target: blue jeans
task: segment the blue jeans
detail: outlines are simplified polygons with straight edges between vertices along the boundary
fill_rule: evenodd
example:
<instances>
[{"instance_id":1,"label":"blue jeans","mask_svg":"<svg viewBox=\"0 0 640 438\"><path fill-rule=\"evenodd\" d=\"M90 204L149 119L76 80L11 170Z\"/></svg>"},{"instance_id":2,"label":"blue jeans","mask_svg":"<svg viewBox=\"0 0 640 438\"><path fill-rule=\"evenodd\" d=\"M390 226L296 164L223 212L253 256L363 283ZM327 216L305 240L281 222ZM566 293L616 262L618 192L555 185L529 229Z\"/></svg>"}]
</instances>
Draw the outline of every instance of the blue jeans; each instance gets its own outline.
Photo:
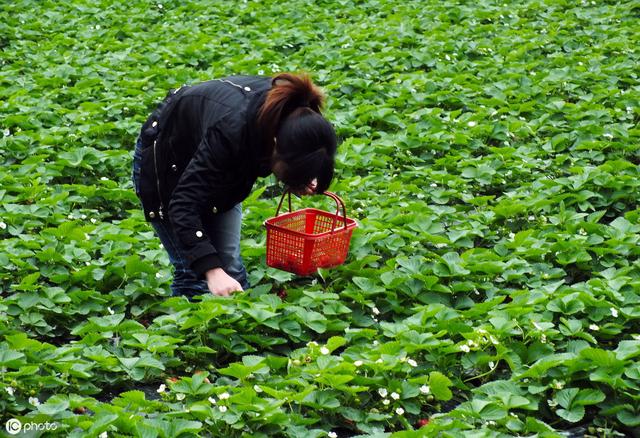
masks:
<instances>
[{"instance_id":1,"label":"blue jeans","mask_svg":"<svg viewBox=\"0 0 640 438\"><path fill-rule=\"evenodd\" d=\"M211 242L216 249L223 264L222 269L239 283L246 291L250 286L247 279L247 273L240 254L240 241L242 214L242 206L240 202L227 212L216 214L202 221L206 235L210 236ZM200 280L195 272L190 269L185 256L185 251L170 221L154 220L150 222L165 249L174 268L174 277L171 286L173 296L183 295L189 297L210 292L205 280ZM139 192L139 184L141 164L141 143L138 137L134 154L132 178L136 194Z\"/></svg>"}]
</instances>

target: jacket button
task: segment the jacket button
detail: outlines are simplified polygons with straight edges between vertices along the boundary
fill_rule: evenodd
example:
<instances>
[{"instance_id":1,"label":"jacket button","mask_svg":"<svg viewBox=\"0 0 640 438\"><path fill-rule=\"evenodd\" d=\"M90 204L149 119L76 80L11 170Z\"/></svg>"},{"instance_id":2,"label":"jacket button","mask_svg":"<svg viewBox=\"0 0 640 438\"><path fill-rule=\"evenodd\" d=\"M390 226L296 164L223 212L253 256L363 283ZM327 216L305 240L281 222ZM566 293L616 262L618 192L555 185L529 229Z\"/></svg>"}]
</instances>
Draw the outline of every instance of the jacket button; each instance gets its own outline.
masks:
<instances>
[{"instance_id":1,"label":"jacket button","mask_svg":"<svg viewBox=\"0 0 640 438\"><path fill-rule=\"evenodd\" d=\"M174 173L175 172L177 171L177 167L174 163L171 167L171 169Z\"/></svg>"},{"instance_id":2,"label":"jacket button","mask_svg":"<svg viewBox=\"0 0 640 438\"><path fill-rule=\"evenodd\" d=\"M215 215L217 212L218 211L216 206L213 206L212 211Z\"/></svg>"},{"instance_id":3,"label":"jacket button","mask_svg":"<svg viewBox=\"0 0 640 438\"><path fill-rule=\"evenodd\" d=\"M149 217L153 219L153 217L154 219L156 215L155 212L151 211L150 213L149 211Z\"/></svg>"},{"instance_id":4,"label":"jacket button","mask_svg":"<svg viewBox=\"0 0 640 438\"><path fill-rule=\"evenodd\" d=\"M157 121L153 121L152 126L152 127L156 127L158 124L158 122Z\"/></svg>"},{"instance_id":5,"label":"jacket button","mask_svg":"<svg viewBox=\"0 0 640 438\"><path fill-rule=\"evenodd\" d=\"M195 232L197 233L195 233L198 238L201 238L203 236L203 232L199 230L197 231Z\"/></svg>"},{"instance_id":6,"label":"jacket button","mask_svg":"<svg viewBox=\"0 0 640 438\"><path fill-rule=\"evenodd\" d=\"M248 92L251 91L251 88L247 86L246 87L245 85L244 90Z\"/></svg>"}]
</instances>

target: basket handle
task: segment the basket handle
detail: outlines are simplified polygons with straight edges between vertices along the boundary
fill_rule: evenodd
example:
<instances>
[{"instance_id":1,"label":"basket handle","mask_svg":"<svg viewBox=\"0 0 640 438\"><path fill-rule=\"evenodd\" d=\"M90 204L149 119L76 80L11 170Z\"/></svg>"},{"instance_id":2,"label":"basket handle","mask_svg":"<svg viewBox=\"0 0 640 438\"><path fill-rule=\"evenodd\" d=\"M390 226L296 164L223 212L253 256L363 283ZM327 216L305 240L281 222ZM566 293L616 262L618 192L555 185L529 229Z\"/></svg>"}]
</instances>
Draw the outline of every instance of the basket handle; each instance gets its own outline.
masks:
<instances>
[{"instance_id":1,"label":"basket handle","mask_svg":"<svg viewBox=\"0 0 640 438\"><path fill-rule=\"evenodd\" d=\"M321 193L333 199L336 203L336 214L333 221L332 232L334 232L337 224L337 216L339 215L340 207L342 208L342 213L344 224L344 228L347 229L347 220L346 207L343 200L339 196L332 192L326 191ZM288 189L286 189L283 194L278 205L275 216L277 217L280 213L280 212L285 196L288 195L288 200L289 212L293 211L292 210L291 199L291 191Z\"/></svg>"},{"instance_id":2,"label":"basket handle","mask_svg":"<svg viewBox=\"0 0 640 438\"><path fill-rule=\"evenodd\" d=\"M344 223L344 229L348 228L347 227L347 221L346 208L343 200L335 193L326 191L326 192L322 193L330 197L336 201L337 208L333 223L332 232L335 231L337 221L337 217L339 214L339 210L341 206L342 208L343 217Z\"/></svg>"}]
</instances>

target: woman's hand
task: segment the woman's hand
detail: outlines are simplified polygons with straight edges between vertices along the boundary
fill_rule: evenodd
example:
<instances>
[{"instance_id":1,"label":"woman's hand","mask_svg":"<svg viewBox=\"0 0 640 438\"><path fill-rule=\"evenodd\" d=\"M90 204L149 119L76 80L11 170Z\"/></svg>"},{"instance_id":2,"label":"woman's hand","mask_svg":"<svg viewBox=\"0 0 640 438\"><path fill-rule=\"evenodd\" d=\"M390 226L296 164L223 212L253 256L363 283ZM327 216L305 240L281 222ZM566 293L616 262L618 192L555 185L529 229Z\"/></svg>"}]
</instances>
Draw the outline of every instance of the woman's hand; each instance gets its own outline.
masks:
<instances>
[{"instance_id":1,"label":"woman's hand","mask_svg":"<svg viewBox=\"0 0 640 438\"><path fill-rule=\"evenodd\" d=\"M221 268L213 268L205 273L209 290L215 295L220 296L229 296L232 292L243 291L242 286L235 279L231 277Z\"/></svg>"},{"instance_id":2,"label":"woman's hand","mask_svg":"<svg viewBox=\"0 0 640 438\"><path fill-rule=\"evenodd\" d=\"M292 188L290 189L292 193L293 193L300 196L307 195L311 195L316 193L315 191L317 187L317 178L314 178L312 181L301 188L295 188L297 189Z\"/></svg>"}]
</instances>

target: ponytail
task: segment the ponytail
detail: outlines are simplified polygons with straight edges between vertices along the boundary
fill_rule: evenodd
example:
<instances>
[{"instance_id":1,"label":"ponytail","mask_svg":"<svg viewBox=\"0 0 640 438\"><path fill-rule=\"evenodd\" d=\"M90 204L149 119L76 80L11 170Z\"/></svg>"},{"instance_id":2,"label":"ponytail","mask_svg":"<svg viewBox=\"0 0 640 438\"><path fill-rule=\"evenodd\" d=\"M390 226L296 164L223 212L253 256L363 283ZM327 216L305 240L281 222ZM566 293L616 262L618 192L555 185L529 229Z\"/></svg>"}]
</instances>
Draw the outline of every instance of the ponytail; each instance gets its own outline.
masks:
<instances>
[{"instance_id":1,"label":"ponytail","mask_svg":"<svg viewBox=\"0 0 640 438\"><path fill-rule=\"evenodd\" d=\"M272 139L276 136L278 129L285 118L299 108L308 108L319 114L324 102L324 96L320 89L313 84L309 76L305 74L301 75L296 75L289 73L283 73L276 76L272 79L272 87L269 91L264 103L261 107L258 114L258 122L262 129L267 143L272 145Z\"/></svg>"},{"instance_id":2,"label":"ponytail","mask_svg":"<svg viewBox=\"0 0 640 438\"><path fill-rule=\"evenodd\" d=\"M285 73L273 77L272 86L258 114L258 123L264 136L265 147L272 152L272 168L279 179L289 186L295 188L303 187L313 179L318 179L316 192L321 193L328 189L334 173L334 159L337 147L337 138L332 125L320 114L324 101L324 96L320 89L314 85L308 75L297 75Z\"/></svg>"}]
</instances>

